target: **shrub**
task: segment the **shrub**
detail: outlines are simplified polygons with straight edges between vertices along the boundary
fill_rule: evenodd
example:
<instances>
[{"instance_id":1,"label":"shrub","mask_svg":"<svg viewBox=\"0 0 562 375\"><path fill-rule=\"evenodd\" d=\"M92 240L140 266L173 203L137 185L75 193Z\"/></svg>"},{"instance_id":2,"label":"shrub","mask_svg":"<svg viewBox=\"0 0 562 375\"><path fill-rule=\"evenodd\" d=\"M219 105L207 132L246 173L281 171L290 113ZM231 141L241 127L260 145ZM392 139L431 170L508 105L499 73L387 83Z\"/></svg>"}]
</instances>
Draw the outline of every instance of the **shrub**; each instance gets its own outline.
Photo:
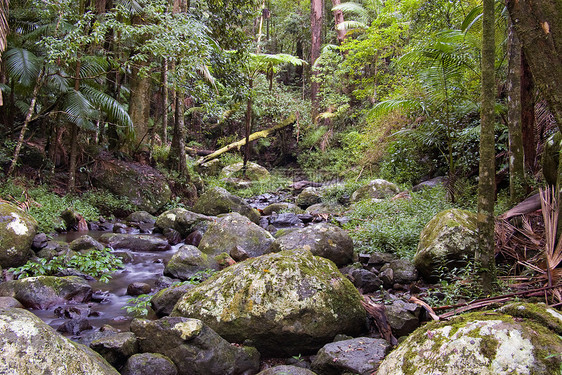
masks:
<instances>
[{"instance_id":1,"label":"shrub","mask_svg":"<svg viewBox=\"0 0 562 375\"><path fill-rule=\"evenodd\" d=\"M351 220L345 226L353 240L357 251L369 253L376 252L392 252L403 258L413 258L417 249L420 233L435 214L451 207L445 198L446 193L443 188L437 187L432 189L426 189L418 193L412 193L412 199L385 200L381 201L366 200L356 203L349 217Z\"/></svg>"},{"instance_id":2,"label":"shrub","mask_svg":"<svg viewBox=\"0 0 562 375\"><path fill-rule=\"evenodd\" d=\"M112 254L107 248L103 250L92 250L85 253L79 253L70 257L66 255L60 255L48 260L42 258L28 261L25 265L15 268L10 268L8 272L12 272L15 278L20 279L36 276L51 276L56 274L63 269L75 269L86 275L91 276L103 282L108 282L112 273L123 266L121 259Z\"/></svg>"}]
</instances>

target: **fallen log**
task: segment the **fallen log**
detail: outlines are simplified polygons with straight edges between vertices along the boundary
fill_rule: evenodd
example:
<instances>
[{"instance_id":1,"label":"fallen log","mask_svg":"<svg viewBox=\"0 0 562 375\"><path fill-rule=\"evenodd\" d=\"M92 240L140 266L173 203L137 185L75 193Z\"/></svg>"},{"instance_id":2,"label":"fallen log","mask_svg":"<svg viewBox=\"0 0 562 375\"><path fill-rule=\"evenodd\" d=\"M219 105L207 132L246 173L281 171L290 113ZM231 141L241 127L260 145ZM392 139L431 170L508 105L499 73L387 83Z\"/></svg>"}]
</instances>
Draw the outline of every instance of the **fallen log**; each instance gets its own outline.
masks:
<instances>
[{"instance_id":1,"label":"fallen log","mask_svg":"<svg viewBox=\"0 0 562 375\"><path fill-rule=\"evenodd\" d=\"M281 129L290 125L293 125L296 121L296 117L293 113L285 120L279 124L267 129L253 133L249 137L249 143L257 139L264 138ZM196 163L198 165L205 163L221 155L226 152L230 151L234 149L239 149L247 143L245 138L238 141L230 144L216 151L209 155L200 158Z\"/></svg>"}]
</instances>

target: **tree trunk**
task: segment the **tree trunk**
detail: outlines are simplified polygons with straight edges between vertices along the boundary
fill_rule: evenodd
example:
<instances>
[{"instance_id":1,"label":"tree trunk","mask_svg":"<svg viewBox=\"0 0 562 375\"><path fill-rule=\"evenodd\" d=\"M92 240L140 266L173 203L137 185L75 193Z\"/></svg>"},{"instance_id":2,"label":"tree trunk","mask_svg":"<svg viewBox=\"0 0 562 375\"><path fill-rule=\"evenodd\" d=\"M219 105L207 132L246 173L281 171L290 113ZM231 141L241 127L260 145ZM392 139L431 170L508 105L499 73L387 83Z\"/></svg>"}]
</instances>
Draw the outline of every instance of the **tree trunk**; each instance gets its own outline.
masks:
<instances>
[{"instance_id":1,"label":"tree trunk","mask_svg":"<svg viewBox=\"0 0 562 375\"><path fill-rule=\"evenodd\" d=\"M181 177L187 177L187 166L185 146L185 135L186 137L184 114L183 116L184 108L183 102L185 98L181 92L177 91L176 93L175 112L175 117L172 142L169 159L172 167L174 170L178 171Z\"/></svg>"},{"instance_id":2,"label":"tree trunk","mask_svg":"<svg viewBox=\"0 0 562 375\"><path fill-rule=\"evenodd\" d=\"M523 47L524 53L531 70L534 80L548 104L559 128L562 129L562 93L560 89L562 82L562 0L507 0L507 7L511 18Z\"/></svg>"},{"instance_id":3,"label":"tree trunk","mask_svg":"<svg viewBox=\"0 0 562 375\"><path fill-rule=\"evenodd\" d=\"M491 293L496 276L494 251L495 249L494 232L495 170L494 108L495 100L495 77L494 73L495 51L495 45L494 24L495 20L494 9L494 0L483 0L483 7L482 65L482 95L481 118L480 155L478 194L478 215L477 219L478 233L478 247L475 253L475 262L482 289L487 294Z\"/></svg>"},{"instance_id":4,"label":"tree trunk","mask_svg":"<svg viewBox=\"0 0 562 375\"><path fill-rule=\"evenodd\" d=\"M33 92L31 102L29 107L17 141L13 156L12 161L8 170L7 173L8 176L13 176L17 162L19 157L19 153L23 144L25 133L30 122L35 109L35 106L40 88L41 88L44 73L43 69L39 75L38 74Z\"/></svg>"},{"instance_id":5,"label":"tree trunk","mask_svg":"<svg viewBox=\"0 0 562 375\"><path fill-rule=\"evenodd\" d=\"M509 30L508 44L509 54L509 64L507 80L508 104L509 153L510 189L510 198L512 204L516 204L522 201L526 194L523 143L521 124L521 47L512 25L510 23Z\"/></svg>"},{"instance_id":6,"label":"tree trunk","mask_svg":"<svg viewBox=\"0 0 562 375\"><path fill-rule=\"evenodd\" d=\"M164 59L162 70L162 130L162 141L163 145L166 145L168 141L168 136L167 132L168 124L168 102L169 98L168 89L168 66L167 59Z\"/></svg>"},{"instance_id":7,"label":"tree trunk","mask_svg":"<svg viewBox=\"0 0 562 375\"><path fill-rule=\"evenodd\" d=\"M344 21L344 15L342 11L340 10L335 10L334 12L333 10L337 37L338 41L340 45L344 42L346 33L346 30L343 28L339 28L338 25L342 24ZM334 8L335 7L341 4L341 0L332 0L332 4Z\"/></svg>"},{"instance_id":8,"label":"tree trunk","mask_svg":"<svg viewBox=\"0 0 562 375\"><path fill-rule=\"evenodd\" d=\"M5 50L6 46L6 42L7 36L9 32L8 17L9 4L9 0L0 0L0 65L2 64L1 55L4 50ZM3 106L3 101L2 92L0 89L0 106Z\"/></svg>"},{"instance_id":9,"label":"tree trunk","mask_svg":"<svg viewBox=\"0 0 562 375\"><path fill-rule=\"evenodd\" d=\"M312 115L313 121L316 122L316 118L319 110L319 93L320 83L315 79L318 73L317 69L313 67L321 52L322 36L323 4L323 0L311 0L311 71L312 75L311 80L311 89Z\"/></svg>"},{"instance_id":10,"label":"tree trunk","mask_svg":"<svg viewBox=\"0 0 562 375\"><path fill-rule=\"evenodd\" d=\"M253 102L252 97L253 83L253 79L249 79L249 91L248 95L246 112L245 121L245 146L243 164L243 174L245 177L247 163L249 160L251 143L250 145L249 139L252 128L252 120Z\"/></svg>"},{"instance_id":11,"label":"tree trunk","mask_svg":"<svg viewBox=\"0 0 562 375\"><path fill-rule=\"evenodd\" d=\"M523 143L523 149L525 164L526 168L534 174L539 171L540 167L539 163L536 162L537 156L537 151L538 135L535 128L535 89L531 72L525 57L525 53L521 52L521 127Z\"/></svg>"},{"instance_id":12,"label":"tree trunk","mask_svg":"<svg viewBox=\"0 0 562 375\"><path fill-rule=\"evenodd\" d=\"M76 179L77 159L78 155L77 148L79 128L75 123L70 124L71 133L70 131L71 136L70 140L71 150L69 164L69 170L68 191L71 195L75 192L76 188ZM80 74L81 64L78 60L75 71L74 90L79 92L80 86Z\"/></svg>"},{"instance_id":13,"label":"tree trunk","mask_svg":"<svg viewBox=\"0 0 562 375\"><path fill-rule=\"evenodd\" d=\"M130 81L130 89L129 114L134 127L134 138L132 147L129 147L129 151L135 153L145 151L147 151L146 143L148 143L147 135L149 130L148 126L150 115L150 86L151 80L148 74L145 78L139 74L139 67L132 68L132 73Z\"/></svg>"}]
</instances>

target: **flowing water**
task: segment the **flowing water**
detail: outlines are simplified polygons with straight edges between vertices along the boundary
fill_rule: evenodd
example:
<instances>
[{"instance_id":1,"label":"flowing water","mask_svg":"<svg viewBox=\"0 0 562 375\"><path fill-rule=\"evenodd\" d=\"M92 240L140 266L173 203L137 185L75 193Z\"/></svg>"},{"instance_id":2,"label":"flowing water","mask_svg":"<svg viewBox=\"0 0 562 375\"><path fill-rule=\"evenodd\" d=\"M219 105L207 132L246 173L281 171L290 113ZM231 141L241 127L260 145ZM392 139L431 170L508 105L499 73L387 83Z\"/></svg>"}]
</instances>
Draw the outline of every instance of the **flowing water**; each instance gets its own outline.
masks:
<instances>
[{"instance_id":1,"label":"flowing water","mask_svg":"<svg viewBox=\"0 0 562 375\"><path fill-rule=\"evenodd\" d=\"M112 251L117 255L121 255L124 260L124 268L114 272L108 283L103 283L95 280L89 281L94 292L93 301L83 304L67 304L66 307L73 307L77 309L89 309L90 311L87 318L95 331L102 326L108 324L120 330L126 330L133 317L124 308L132 297L126 294L128 285L134 282L141 282L149 284L155 292L157 279L162 276L166 263L182 244L177 244L167 251L151 252L142 252L120 249ZM69 320L57 314L57 306L46 310L30 310L55 329ZM57 236L53 240L69 242L85 234L97 239L105 232L96 232L78 233L74 232Z\"/></svg>"}]
</instances>

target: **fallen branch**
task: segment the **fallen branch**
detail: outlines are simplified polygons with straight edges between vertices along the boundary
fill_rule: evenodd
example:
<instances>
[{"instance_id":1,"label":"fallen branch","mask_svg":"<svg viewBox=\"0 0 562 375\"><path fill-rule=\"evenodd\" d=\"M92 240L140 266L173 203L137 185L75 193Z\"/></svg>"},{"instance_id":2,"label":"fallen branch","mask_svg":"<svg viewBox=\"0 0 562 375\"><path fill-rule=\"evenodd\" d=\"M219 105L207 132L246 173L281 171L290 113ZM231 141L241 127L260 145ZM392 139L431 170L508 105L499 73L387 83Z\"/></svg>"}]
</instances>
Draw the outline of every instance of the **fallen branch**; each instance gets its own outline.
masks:
<instances>
[{"instance_id":1,"label":"fallen branch","mask_svg":"<svg viewBox=\"0 0 562 375\"><path fill-rule=\"evenodd\" d=\"M397 345L397 339L392 335L392 331L387 319L385 312L385 308L384 304L375 304L371 302L363 295L362 298L361 303L369 315L373 318L374 322L382 337L389 343L393 346Z\"/></svg>"},{"instance_id":2,"label":"fallen branch","mask_svg":"<svg viewBox=\"0 0 562 375\"><path fill-rule=\"evenodd\" d=\"M476 300L472 302L453 305L448 305L436 307L432 310L438 311L439 310L453 309L455 310L441 315L438 318L445 319L460 313L471 310L485 307L493 304L506 302L516 297L525 296L529 297L534 296L541 295L545 292L552 289L562 288L562 284L558 284L554 286L548 286L540 288L493 297Z\"/></svg>"},{"instance_id":3,"label":"fallen branch","mask_svg":"<svg viewBox=\"0 0 562 375\"><path fill-rule=\"evenodd\" d=\"M281 123L271 128L256 132L251 134L248 138L250 143L254 140L267 137L278 130L293 124L297 121L294 113ZM245 138L238 141L230 144L216 151L209 155L203 157L199 159L196 163L198 165L205 163L217 157L226 152L230 151L234 149L239 149L247 143Z\"/></svg>"},{"instance_id":4,"label":"fallen branch","mask_svg":"<svg viewBox=\"0 0 562 375\"><path fill-rule=\"evenodd\" d=\"M440 320L439 316L435 313L433 309L425 302L413 296L411 296L409 300L411 302L419 305L423 307L428 313L433 320L438 321Z\"/></svg>"}]
</instances>

